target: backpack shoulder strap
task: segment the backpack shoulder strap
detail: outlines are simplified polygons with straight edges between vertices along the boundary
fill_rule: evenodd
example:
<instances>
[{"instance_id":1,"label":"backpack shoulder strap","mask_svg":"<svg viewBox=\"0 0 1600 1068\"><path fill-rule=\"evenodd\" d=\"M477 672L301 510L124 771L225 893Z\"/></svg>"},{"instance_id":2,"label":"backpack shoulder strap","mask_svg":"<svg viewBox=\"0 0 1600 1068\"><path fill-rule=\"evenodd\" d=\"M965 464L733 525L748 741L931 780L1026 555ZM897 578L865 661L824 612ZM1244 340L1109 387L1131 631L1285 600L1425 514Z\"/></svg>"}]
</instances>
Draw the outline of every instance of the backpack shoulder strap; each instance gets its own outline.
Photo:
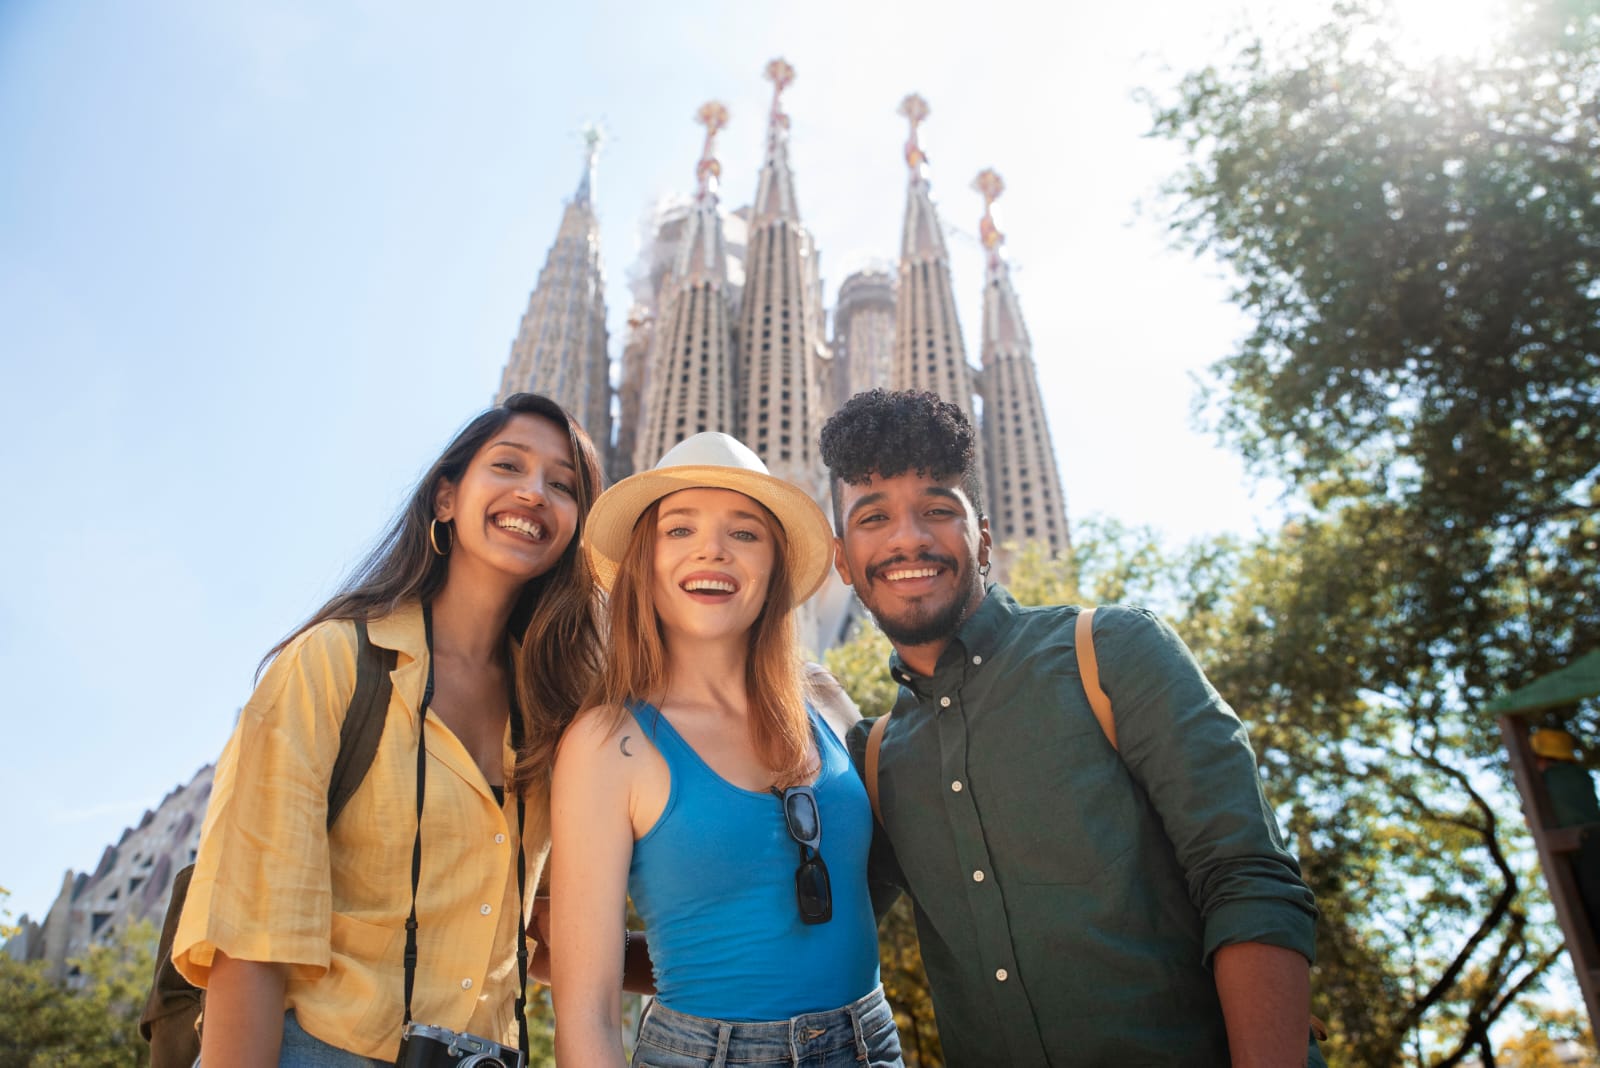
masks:
<instances>
[{"instance_id":1,"label":"backpack shoulder strap","mask_svg":"<svg viewBox=\"0 0 1600 1068\"><path fill-rule=\"evenodd\" d=\"M187 982L172 963L171 949L194 867L191 863L177 874L172 886L156 956L156 972L139 1023L140 1032L151 1045L151 1068L188 1068L199 1055L197 1024L203 1001L202 992ZM357 620L356 685L341 728L339 748L328 786L327 826L331 829L342 810L371 767L381 738L392 689L391 673L397 661L397 653L371 644L365 620Z\"/></svg>"},{"instance_id":2,"label":"backpack shoulder strap","mask_svg":"<svg viewBox=\"0 0 1600 1068\"><path fill-rule=\"evenodd\" d=\"M331 828L372 765L383 731L393 686L390 674L397 661L397 652L376 646L370 640L366 620L356 620L357 643L355 688L341 726L339 748L330 778L328 792L327 826Z\"/></svg>"},{"instance_id":3,"label":"backpack shoulder strap","mask_svg":"<svg viewBox=\"0 0 1600 1068\"><path fill-rule=\"evenodd\" d=\"M1118 749L1115 723L1110 699L1100 685L1097 660L1094 646L1093 625L1094 608L1080 610L1075 625L1075 647L1082 684L1094 715L1113 750Z\"/></svg>"},{"instance_id":4,"label":"backpack shoulder strap","mask_svg":"<svg viewBox=\"0 0 1600 1068\"><path fill-rule=\"evenodd\" d=\"M873 723L868 736L865 754L865 783L873 813L879 824L883 824L879 799L878 784L879 756L883 739L889 721L892 715L892 711L877 718Z\"/></svg>"}]
</instances>

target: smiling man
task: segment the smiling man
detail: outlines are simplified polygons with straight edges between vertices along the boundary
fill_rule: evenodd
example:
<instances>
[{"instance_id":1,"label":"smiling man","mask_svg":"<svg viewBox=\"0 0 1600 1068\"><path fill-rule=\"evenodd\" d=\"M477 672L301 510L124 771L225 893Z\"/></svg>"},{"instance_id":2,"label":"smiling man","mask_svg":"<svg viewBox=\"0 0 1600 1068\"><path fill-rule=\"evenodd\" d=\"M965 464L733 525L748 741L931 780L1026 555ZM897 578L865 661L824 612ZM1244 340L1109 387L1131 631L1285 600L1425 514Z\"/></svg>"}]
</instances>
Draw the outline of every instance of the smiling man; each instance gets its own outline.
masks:
<instances>
[{"instance_id":1,"label":"smiling man","mask_svg":"<svg viewBox=\"0 0 1600 1068\"><path fill-rule=\"evenodd\" d=\"M836 568L895 645L889 669L902 688L882 737L877 774L882 820L873 849L874 898L885 908L902 890L911 896L945 1053L950 1065L1224 1064L1277 1066L1323 1062L1309 1038L1308 973L1317 910L1266 804L1244 728L1171 629L1142 609L1107 606L1092 618L1100 681L1114 708L1115 748L1096 720L1079 674L1073 605L1022 609L998 583L985 586L992 546L975 465L973 430L960 409L930 394L876 390L853 397L822 429L821 453L829 469L837 527ZM851 734L852 755L862 765L869 723Z\"/></svg>"}]
</instances>

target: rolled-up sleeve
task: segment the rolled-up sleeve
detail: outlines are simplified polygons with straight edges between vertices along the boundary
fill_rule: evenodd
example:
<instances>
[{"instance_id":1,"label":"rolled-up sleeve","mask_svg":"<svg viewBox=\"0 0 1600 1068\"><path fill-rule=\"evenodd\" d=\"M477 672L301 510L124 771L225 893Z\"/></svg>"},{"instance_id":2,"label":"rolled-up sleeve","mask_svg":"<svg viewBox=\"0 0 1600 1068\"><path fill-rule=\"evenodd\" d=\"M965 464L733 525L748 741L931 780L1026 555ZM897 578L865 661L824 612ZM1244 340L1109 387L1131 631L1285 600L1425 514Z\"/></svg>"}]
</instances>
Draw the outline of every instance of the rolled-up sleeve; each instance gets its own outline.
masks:
<instances>
[{"instance_id":1,"label":"rolled-up sleeve","mask_svg":"<svg viewBox=\"0 0 1600 1068\"><path fill-rule=\"evenodd\" d=\"M339 744L340 723L354 687L355 637L351 624L325 624L300 635L270 665L243 711L217 765L194 874L174 944L173 963L188 980L204 987L217 951L233 958L290 965L292 974L308 979L329 967L332 902L326 821L328 784Z\"/></svg>"},{"instance_id":2,"label":"rolled-up sleeve","mask_svg":"<svg viewBox=\"0 0 1600 1068\"><path fill-rule=\"evenodd\" d=\"M1095 614L1094 631L1102 685L1114 707L1120 755L1151 800L1185 874L1188 893L1204 924L1203 949L1207 964L1218 947L1241 942L1259 942L1292 949L1313 960L1316 906L1294 857L1286 848L1263 789L1244 725L1208 681L1188 648L1172 629L1146 610L1110 605Z\"/></svg>"}]
</instances>

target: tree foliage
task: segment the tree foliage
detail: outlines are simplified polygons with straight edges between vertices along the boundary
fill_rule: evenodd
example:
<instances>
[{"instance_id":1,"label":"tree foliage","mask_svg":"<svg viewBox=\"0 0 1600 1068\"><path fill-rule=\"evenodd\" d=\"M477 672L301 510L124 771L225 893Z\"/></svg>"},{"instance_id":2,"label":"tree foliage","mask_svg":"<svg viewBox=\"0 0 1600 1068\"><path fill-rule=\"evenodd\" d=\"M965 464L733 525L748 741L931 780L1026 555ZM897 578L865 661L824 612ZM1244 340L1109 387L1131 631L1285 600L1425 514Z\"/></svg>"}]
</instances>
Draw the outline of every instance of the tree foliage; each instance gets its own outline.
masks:
<instances>
[{"instance_id":1,"label":"tree foliage","mask_svg":"<svg viewBox=\"0 0 1600 1068\"><path fill-rule=\"evenodd\" d=\"M1247 714L1274 798L1281 800L1323 910L1316 987L1340 1034L1335 1057L1346 1064L1495 1062L1491 1029L1542 984L1560 949L1506 775L1494 722L1480 711L1485 700L1600 644L1600 11L1591 0L1541 0L1522 6L1497 53L1410 67L1388 49L1384 9L1346 4L1326 28L1287 48L1249 41L1231 66L1193 72L1155 110L1155 133L1185 146L1189 162L1172 186L1177 239L1220 257L1237 275L1236 299L1256 323L1237 350L1217 363L1205 415L1258 469L1293 486L1297 520L1248 554L1197 646L1217 686Z\"/></svg>"},{"instance_id":2,"label":"tree foliage","mask_svg":"<svg viewBox=\"0 0 1600 1068\"><path fill-rule=\"evenodd\" d=\"M148 1047L136 1026L153 970L157 931L145 921L129 925L110 944L94 944L85 956L71 961L80 984L72 988L47 978L42 962L22 962L0 955L0 1068L140 1068L148 1063Z\"/></svg>"}]
</instances>

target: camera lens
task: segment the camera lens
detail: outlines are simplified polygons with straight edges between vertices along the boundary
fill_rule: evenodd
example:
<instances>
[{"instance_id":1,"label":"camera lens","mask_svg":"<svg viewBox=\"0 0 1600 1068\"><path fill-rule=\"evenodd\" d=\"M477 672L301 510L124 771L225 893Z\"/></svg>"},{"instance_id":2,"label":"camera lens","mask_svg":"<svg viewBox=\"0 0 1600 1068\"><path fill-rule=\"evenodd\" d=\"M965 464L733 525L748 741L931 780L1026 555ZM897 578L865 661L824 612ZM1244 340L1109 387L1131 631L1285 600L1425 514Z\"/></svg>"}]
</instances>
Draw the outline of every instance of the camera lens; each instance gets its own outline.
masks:
<instances>
[{"instance_id":1,"label":"camera lens","mask_svg":"<svg viewBox=\"0 0 1600 1068\"><path fill-rule=\"evenodd\" d=\"M460 1068L510 1068L497 1055L488 1053L472 1054L460 1061Z\"/></svg>"}]
</instances>

